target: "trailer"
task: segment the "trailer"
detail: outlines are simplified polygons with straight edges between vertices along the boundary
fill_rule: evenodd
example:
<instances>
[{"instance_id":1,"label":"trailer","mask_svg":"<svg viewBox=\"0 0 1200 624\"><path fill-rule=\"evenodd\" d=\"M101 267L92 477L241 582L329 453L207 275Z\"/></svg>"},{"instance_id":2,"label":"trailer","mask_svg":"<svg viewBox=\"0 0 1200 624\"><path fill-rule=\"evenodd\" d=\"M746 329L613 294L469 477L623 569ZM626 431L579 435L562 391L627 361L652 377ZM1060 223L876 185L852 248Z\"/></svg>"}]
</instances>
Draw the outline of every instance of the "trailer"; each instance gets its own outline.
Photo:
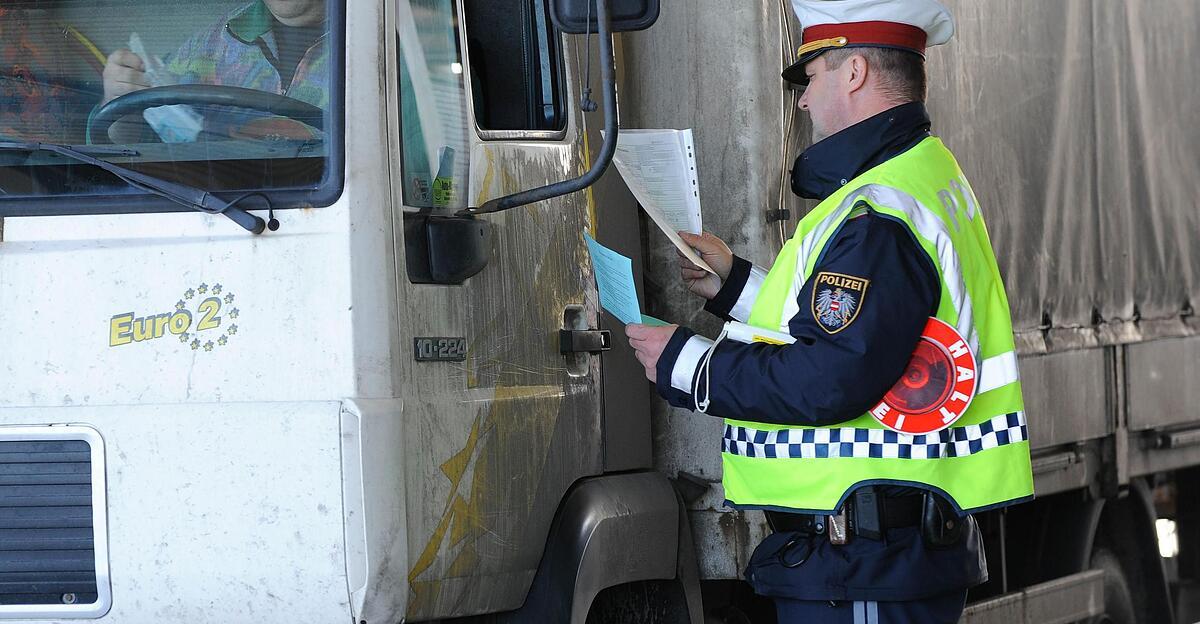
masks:
<instances>
[{"instance_id":1,"label":"trailer","mask_svg":"<svg viewBox=\"0 0 1200 624\"><path fill-rule=\"evenodd\" d=\"M750 552L767 531L762 515L721 507L718 419L673 411L653 396L616 320L600 310L583 231L630 257L651 314L716 333L674 275L674 250L644 219L608 158L619 126L694 128L706 226L747 257L766 265L805 209L787 190L787 168L808 133L779 74L799 35L786 2L601 2L530 0L328 0L307 89L168 83L109 99L103 71L113 51L138 44L169 69L198 31L255 40L266 3L243 0L13 0L0 9L0 619L123 622L572 622L669 623L772 622L774 612L739 579ZM929 56L933 126L960 158L986 213L1013 307L1035 460L1036 501L982 515L991 580L972 592L966 622L1191 622L1200 567L1200 425L1191 412L1200 384L1194 302L1200 299L1199 218L1189 199L1198 178L1196 87L1187 68L1200 10L1183 0L1153 10L1134 4L955 1L957 41ZM204 120L193 137L182 105ZM1178 551L1155 531L1174 528Z\"/></svg>"}]
</instances>

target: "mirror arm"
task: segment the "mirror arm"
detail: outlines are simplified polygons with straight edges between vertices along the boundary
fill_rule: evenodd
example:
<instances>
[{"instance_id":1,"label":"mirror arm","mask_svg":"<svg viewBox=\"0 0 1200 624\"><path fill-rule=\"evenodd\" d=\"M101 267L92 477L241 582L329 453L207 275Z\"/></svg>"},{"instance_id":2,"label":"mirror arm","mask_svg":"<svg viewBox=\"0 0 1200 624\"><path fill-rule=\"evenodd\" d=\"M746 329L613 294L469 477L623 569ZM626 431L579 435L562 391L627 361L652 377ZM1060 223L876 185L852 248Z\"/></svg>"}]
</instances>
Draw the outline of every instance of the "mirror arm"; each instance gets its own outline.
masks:
<instances>
[{"instance_id":1,"label":"mirror arm","mask_svg":"<svg viewBox=\"0 0 1200 624\"><path fill-rule=\"evenodd\" d=\"M601 76L605 113L605 131L603 143L597 159L586 173L579 177L489 200L477 208L468 208L460 213L473 215L493 213L554 198L587 188L596 182L606 170L615 152L619 127L615 79L615 63L608 0L596 0L597 18L601 64Z\"/></svg>"}]
</instances>

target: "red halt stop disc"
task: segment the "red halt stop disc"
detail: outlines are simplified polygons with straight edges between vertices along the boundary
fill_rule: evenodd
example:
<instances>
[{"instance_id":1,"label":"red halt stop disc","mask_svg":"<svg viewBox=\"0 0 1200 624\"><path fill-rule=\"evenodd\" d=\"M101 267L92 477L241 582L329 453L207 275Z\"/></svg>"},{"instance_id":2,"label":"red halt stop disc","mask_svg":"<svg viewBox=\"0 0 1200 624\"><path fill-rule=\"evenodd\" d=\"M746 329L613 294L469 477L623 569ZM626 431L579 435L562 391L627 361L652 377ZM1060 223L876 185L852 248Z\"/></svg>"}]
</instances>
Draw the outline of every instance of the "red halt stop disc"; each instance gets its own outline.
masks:
<instances>
[{"instance_id":1,"label":"red halt stop disc","mask_svg":"<svg viewBox=\"0 0 1200 624\"><path fill-rule=\"evenodd\" d=\"M910 434L925 434L935 432L950 426L966 412L973 398L977 385L977 362L966 341L955 328L931 316L903 375L871 412L882 425L899 432Z\"/></svg>"}]
</instances>

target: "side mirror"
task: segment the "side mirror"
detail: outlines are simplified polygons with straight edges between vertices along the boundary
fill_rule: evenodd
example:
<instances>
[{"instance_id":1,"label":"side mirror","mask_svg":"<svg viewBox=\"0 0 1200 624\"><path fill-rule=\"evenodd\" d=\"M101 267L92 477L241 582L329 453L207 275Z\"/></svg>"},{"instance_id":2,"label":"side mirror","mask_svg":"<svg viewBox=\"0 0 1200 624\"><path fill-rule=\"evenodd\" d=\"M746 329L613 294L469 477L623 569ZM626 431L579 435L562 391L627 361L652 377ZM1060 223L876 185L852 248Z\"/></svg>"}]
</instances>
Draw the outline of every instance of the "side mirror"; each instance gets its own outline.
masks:
<instances>
[{"instance_id":1,"label":"side mirror","mask_svg":"<svg viewBox=\"0 0 1200 624\"><path fill-rule=\"evenodd\" d=\"M553 22L560 31L571 34L594 33L598 31L598 13L595 0L553 0L551 9ZM611 25L611 32L621 32L643 30L654 24L659 15L659 0L608 0Z\"/></svg>"},{"instance_id":2,"label":"side mirror","mask_svg":"<svg viewBox=\"0 0 1200 624\"><path fill-rule=\"evenodd\" d=\"M406 263L409 279L412 283L454 285L461 284L484 269L489 261L489 236L492 226L487 222L470 217L454 216L437 216L407 213L403 216Z\"/></svg>"}]
</instances>

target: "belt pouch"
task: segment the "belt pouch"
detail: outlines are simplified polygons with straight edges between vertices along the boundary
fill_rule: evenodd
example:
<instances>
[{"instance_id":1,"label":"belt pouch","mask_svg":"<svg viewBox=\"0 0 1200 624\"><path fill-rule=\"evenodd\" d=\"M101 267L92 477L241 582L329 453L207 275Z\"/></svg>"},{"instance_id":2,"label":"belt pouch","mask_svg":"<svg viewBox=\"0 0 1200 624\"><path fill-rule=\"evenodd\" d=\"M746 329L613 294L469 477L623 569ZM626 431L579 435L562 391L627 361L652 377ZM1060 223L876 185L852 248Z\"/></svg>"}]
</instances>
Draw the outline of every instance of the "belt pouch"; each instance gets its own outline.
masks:
<instances>
[{"instance_id":1,"label":"belt pouch","mask_svg":"<svg viewBox=\"0 0 1200 624\"><path fill-rule=\"evenodd\" d=\"M857 536L875 540L881 540L883 535L883 528L881 524L880 497L872 487L862 487L854 491L852 510L853 531Z\"/></svg>"}]
</instances>

